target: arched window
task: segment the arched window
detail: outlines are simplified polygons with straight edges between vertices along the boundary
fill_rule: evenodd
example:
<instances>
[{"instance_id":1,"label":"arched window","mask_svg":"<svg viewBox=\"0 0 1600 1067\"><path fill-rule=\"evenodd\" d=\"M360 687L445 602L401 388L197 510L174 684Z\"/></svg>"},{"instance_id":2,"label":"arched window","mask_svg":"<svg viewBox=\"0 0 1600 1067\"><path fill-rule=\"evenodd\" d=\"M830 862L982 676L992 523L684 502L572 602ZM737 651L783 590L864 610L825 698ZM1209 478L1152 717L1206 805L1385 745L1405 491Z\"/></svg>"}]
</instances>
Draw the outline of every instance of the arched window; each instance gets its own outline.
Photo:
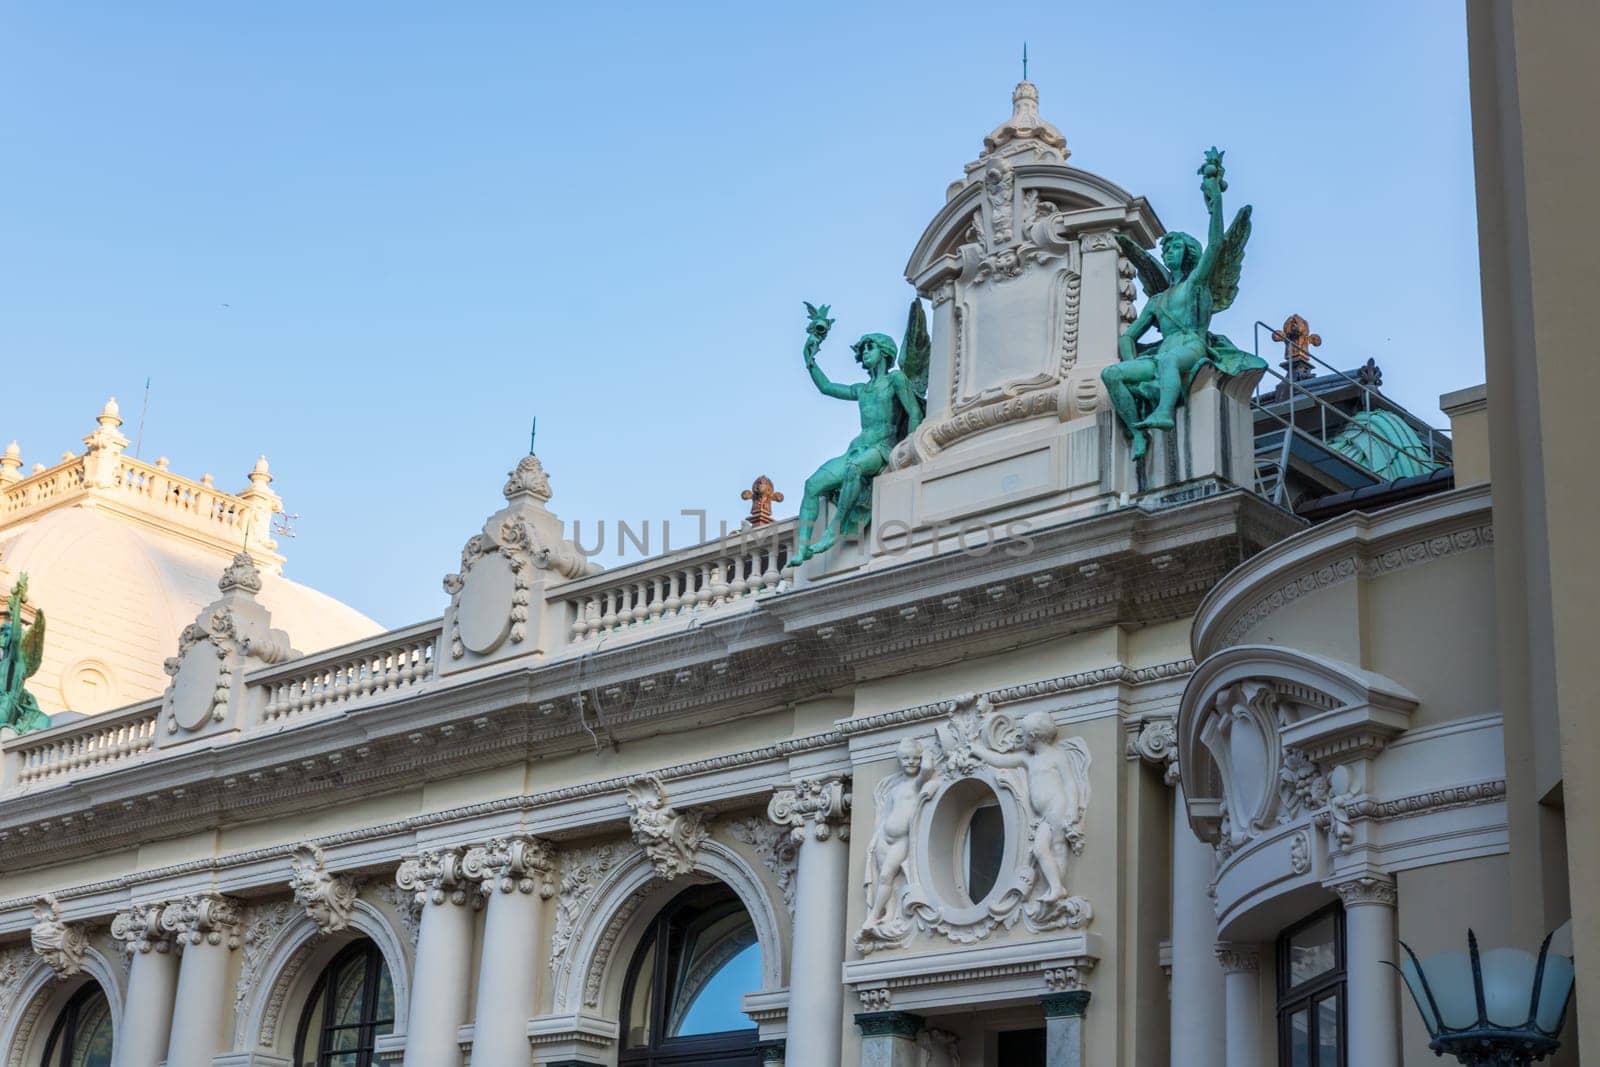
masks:
<instances>
[{"instance_id":1,"label":"arched window","mask_svg":"<svg viewBox=\"0 0 1600 1067\"><path fill-rule=\"evenodd\" d=\"M73 996L59 1017L49 1036L41 1067L111 1067L113 1038L110 1008L105 994L97 984L91 982Z\"/></svg>"},{"instance_id":2,"label":"arched window","mask_svg":"<svg viewBox=\"0 0 1600 1067\"><path fill-rule=\"evenodd\" d=\"M757 1030L739 1008L744 994L760 988L761 951L751 919L735 895L724 885L694 887L678 895L662 910L641 941L628 970L622 1006L623 1033L619 1067L759 1067L762 1058L756 1048Z\"/></svg>"},{"instance_id":3,"label":"arched window","mask_svg":"<svg viewBox=\"0 0 1600 1067\"><path fill-rule=\"evenodd\" d=\"M320 975L308 1001L298 1029L295 1062L298 1067L371 1067L373 1061L375 1038L392 1032L394 1017L394 993L391 978L382 955L374 943L362 939L340 952Z\"/></svg>"}]
</instances>

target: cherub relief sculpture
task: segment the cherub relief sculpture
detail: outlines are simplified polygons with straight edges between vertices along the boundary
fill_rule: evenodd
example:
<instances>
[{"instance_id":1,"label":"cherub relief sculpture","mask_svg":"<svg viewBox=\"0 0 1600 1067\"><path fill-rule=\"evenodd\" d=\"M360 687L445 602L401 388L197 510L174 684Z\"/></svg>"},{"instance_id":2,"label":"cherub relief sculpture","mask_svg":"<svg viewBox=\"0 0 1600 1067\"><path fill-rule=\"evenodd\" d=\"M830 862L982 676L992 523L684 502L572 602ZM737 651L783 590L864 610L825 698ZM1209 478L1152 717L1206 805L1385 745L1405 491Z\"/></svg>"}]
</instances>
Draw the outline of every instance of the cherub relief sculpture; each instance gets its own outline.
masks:
<instances>
[{"instance_id":1,"label":"cherub relief sculpture","mask_svg":"<svg viewBox=\"0 0 1600 1067\"><path fill-rule=\"evenodd\" d=\"M9 727L20 734L49 727L51 718L41 711L34 696L25 688L26 681L38 671L42 658L46 630L44 612L37 610L32 626L23 628L22 607L27 597L28 575L22 572L14 585L10 595L7 620L0 628L0 727Z\"/></svg>"},{"instance_id":2,"label":"cherub relief sculpture","mask_svg":"<svg viewBox=\"0 0 1600 1067\"><path fill-rule=\"evenodd\" d=\"M913 300L902 345L898 351L892 338L880 333L865 334L851 349L869 375L867 382L845 385L831 382L817 364L816 355L835 321L827 316L831 306L806 304L809 316L803 360L815 385L824 396L857 402L862 430L843 454L824 463L805 483L798 524L799 548L791 560L792 566L827 551L840 537L863 529L870 517L872 479L887 466L892 449L921 423L924 413L931 342L920 300ZM828 527L817 537L814 527L824 498L835 506Z\"/></svg>"},{"instance_id":3,"label":"cherub relief sculpture","mask_svg":"<svg viewBox=\"0 0 1600 1067\"><path fill-rule=\"evenodd\" d=\"M875 827L867 852L865 866L867 913L861 936L892 943L901 940L908 931L896 890L907 882L906 864L909 857L914 820L922 805L932 793L928 789L934 770L933 761L925 755L923 743L915 738L903 739L897 749L899 769L882 780L874 791Z\"/></svg>"},{"instance_id":4,"label":"cherub relief sculpture","mask_svg":"<svg viewBox=\"0 0 1600 1067\"><path fill-rule=\"evenodd\" d=\"M906 739L897 750L899 765L875 790L874 830L866 861L866 916L855 943L863 954L907 943L915 927L965 944L982 939L998 926L1010 927L1021 918L1035 931L1084 927L1093 919L1090 902L1069 892L1069 863L1085 846L1084 820L1090 797L1090 752L1082 738L1062 739L1050 714L1038 710L1019 719L991 707L987 700L967 696L951 702L950 718L928 739ZM982 901L945 899L932 865L947 861L960 847L960 841L935 839L935 826L951 822L933 817L951 789L970 779L978 780L1001 801L1008 863Z\"/></svg>"},{"instance_id":5,"label":"cherub relief sculpture","mask_svg":"<svg viewBox=\"0 0 1600 1067\"><path fill-rule=\"evenodd\" d=\"M1263 360L1234 346L1226 337L1208 332L1212 316L1229 308L1237 296L1245 245L1251 233L1251 206L1244 206L1224 233L1221 194L1227 189L1221 151L1211 148L1198 172L1209 218L1208 239L1204 247L1190 234L1174 231L1162 236L1160 262L1123 233L1116 236L1121 249L1136 269L1148 297L1141 312L1118 340L1118 361L1101 372L1114 410L1131 438L1133 457L1137 460L1147 452L1149 429L1173 430L1177 406L1183 403L1198 367L1208 362L1227 375L1267 366ZM1139 344L1139 339L1154 325L1160 328L1162 338L1154 344Z\"/></svg>"}]
</instances>

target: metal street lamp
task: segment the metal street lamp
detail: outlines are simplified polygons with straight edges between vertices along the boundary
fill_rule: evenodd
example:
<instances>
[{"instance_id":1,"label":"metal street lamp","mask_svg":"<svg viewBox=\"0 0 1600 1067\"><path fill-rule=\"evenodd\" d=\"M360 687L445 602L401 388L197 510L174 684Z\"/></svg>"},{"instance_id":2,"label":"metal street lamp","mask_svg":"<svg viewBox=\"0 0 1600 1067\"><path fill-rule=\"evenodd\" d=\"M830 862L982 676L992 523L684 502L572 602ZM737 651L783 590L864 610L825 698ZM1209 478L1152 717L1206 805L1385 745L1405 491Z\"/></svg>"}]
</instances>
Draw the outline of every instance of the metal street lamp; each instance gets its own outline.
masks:
<instances>
[{"instance_id":1,"label":"metal street lamp","mask_svg":"<svg viewBox=\"0 0 1600 1067\"><path fill-rule=\"evenodd\" d=\"M1561 1045L1558 1036L1573 992L1574 966L1570 957L1548 953L1552 935L1546 936L1537 957L1519 949L1501 948L1480 953L1474 932L1468 931L1468 953L1444 952L1422 960L1402 941L1407 957L1398 968L1431 1035L1430 1047L1437 1055L1452 1054L1460 1063L1480 1067L1520 1067L1543 1059Z\"/></svg>"}]
</instances>

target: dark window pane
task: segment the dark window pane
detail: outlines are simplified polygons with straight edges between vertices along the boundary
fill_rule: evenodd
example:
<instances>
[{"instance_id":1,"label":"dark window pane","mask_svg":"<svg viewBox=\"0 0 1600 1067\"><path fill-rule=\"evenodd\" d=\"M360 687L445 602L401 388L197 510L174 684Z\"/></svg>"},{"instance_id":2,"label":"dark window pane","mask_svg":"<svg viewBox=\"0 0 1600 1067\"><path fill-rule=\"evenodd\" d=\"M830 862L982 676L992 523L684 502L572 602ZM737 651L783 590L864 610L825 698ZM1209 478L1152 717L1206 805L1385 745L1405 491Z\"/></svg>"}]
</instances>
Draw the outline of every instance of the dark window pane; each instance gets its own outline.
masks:
<instances>
[{"instance_id":1,"label":"dark window pane","mask_svg":"<svg viewBox=\"0 0 1600 1067\"><path fill-rule=\"evenodd\" d=\"M1318 1048L1317 1067L1339 1067L1340 1061L1339 998L1337 993L1317 1002Z\"/></svg>"},{"instance_id":2,"label":"dark window pane","mask_svg":"<svg viewBox=\"0 0 1600 1067\"><path fill-rule=\"evenodd\" d=\"M1005 836L1002 810L997 802L976 808L969 823L965 844L966 860L966 888L971 903L980 903L988 897L998 879L1003 858Z\"/></svg>"},{"instance_id":3,"label":"dark window pane","mask_svg":"<svg viewBox=\"0 0 1600 1067\"><path fill-rule=\"evenodd\" d=\"M1313 1067L1310 1028L1310 1008L1303 1008L1292 1013L1289 1017L1289 1067Z\"/></svg>"},{"instance_id":4,"label":"dark window pane","mask_svg":"<svg viewBox=\"0 0 1600 1067\"><path fill-rule=\"evenodd\" d=\"M1331 912L1289 936L1287 957L1289 984L1291 988L1334 970L1337 966L1336 940L1337 934L1337 916Z\"/></svg>"},{"instance_id":5,"label":"dark window pane","mask_svg":"<svg viewBox=\"0 0 1600 1067\"><path fill-rule=\"evenodd\" d=\"M998 1034L997 1061L1004 1067L1046 1067L1046 1030L1039 1029L1003 1031Z\"/></svg>"},{"instance_id":6,"label":"dark window pane","mask_svg":"<svg viewBox=\"0 0 1600 1067\"><path fill-rule=\"evenodd\" d=\"M624 1047L640 1047L649 1045L651 1037L650 1031L651 1009L653 999L655 972L655 943L651 943L639 964L635 977L630 1003L629 1017L626 1024Z\"/></svg>"},{"instance_id":7,"label":"dark window pane","mask_svg":"<svg viewBox=\"0 0 1600 1067\"><path fill-rule=\"evenodd\" d=\"M743 994L760 988L760 954L753 925L746 912L740 909L703 925L692 924L679 964L673 1003L668 1018L667 1036L674 1037L714 1033L750 1028L751 1020L739 1009Z\"/></svg>"}]
</instances>

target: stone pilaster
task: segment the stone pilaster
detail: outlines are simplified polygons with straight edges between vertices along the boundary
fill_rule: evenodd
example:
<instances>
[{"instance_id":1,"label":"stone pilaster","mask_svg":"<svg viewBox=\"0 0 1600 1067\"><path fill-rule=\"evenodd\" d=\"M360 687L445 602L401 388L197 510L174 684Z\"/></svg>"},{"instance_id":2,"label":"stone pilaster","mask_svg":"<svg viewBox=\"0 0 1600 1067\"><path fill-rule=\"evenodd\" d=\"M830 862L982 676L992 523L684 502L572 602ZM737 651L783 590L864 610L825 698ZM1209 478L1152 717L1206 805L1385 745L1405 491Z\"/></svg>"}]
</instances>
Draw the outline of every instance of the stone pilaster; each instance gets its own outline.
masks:
<instances>
[{"instance_id":1,"label":"stone pilaster","mask_svg":"<svg viewBox=\"0 0 1600 1067\"><path fill-rule=\"evenodd\" d=\"M178 958L171 938L161 925L164 903L138 904L114 917L110 933L131 957L128 991L122 1014L122 1026L115 1035L118 1067L157 1067L167 1055L178 977Z\"/></svg>"},{"instance_id":2,"label":"stone pilaster","mask_svg":"<svg viewBox=\"0 0 1600 1067\"><path fill-rule=\"evenodd\" d=\"M1263 1067L1261 1040L1262 1026L1260 984L1260 959L1258 946L1231 942L1217 942L1214 951L1225 977L1225 1067Z\"/></svg>"},{"instance_id":3,"label":"stone pilaster","mask_svg":"<svg viewBox=\"0 0 1600 1067\"><path fill-rule=\"evenodd\" d=\"M1397 892L1394 880L1386 874L1369 873L1332 885L1345 907L1345 922L1348 1012L1349 1062L1367 1067L1399 1067L1399 999L1396 973L1389 964L1395 961Z\"/></svg>"},{"instance_id":4,"label":"stone pilaster","mask_svg":"<svg viewBox=\"0 0 1600 1067\"><path fill-rule=\"evenodd\" d=\"M843 1039L844 986L840 980L846 944L846 900L849 858L848 837L851 796L848 780L840 775L806 779L774 794L767 811L773 822L789 827L798 847L787 1026L787 1060L798 1065L837 1063Z\"/></svg>"},{"instance_id":5,"label":"stone pilaster","mask_svg":"<svg viewBox=\"0 0 1600 1067\"><path fill-rule=\"evenodd\" d=\"M1046 1019L1046 1067L1081 1067L1085 1062L1083 1024L1091 995L1089 991L1080 989L1046 994L1041 999Z\"/></svg>"},{"instance_id":6,"label":"stone pilaster","mask_svg":"<svg viewBox=\"0 0 1600 1067\"><path fill-rule=\"evenodd\" d=\"M451 1065L461 1062L457 1032L466 1019L470 985L475 906L479 903L478 887L462 871L462 855L457 850L425 850L399 867L395 882L401 889L413 891L422 909L404 1057L406 1064Z\"/></svg>"},{"instance_id":7,"label":"stone pilaster","mask_svg":"<svg viewBox=\"0 0 1600 1067\"><path fill-rule=\"evenodd\" d=\"M920 1015L897 1011L880 1011L855 1014L854 1020L861 1033L861 1067L919 1067L921 1059L917 1036L925 1026L925 1019ZM796 1058L795 1063L807 1062Z\"/></svg>"},{"instance_id":8,"label":"stone pilaster","mask_svg":"<svg viewBox=\"0 0 1600 1067\"><path fill-rule=\"evenodd\" d=\"M468 850L461 863L467 877L481 879L482 894L487 898L484 941L479 971L471 1062L472 1067L506 1067L529 1064L528 1021L535 1009L534 983L537 961L543 957L542 902L553 895L552 851L547 843L531 836L494 838L486 846Z\"/></svg>"},{"instance_id":9,"label":"stone pilaster","mask_svg":"<svg viewBox=\"0 0 1600 1067\"><path fill-rule=\"evenodd\" d=\"M240 903L234 899L214 893L192 895L166 905L160 915L160 924L182 950L166 1057L166 1067L209 1067L220 1048L228 1015L230 985L230 955L240 945Z\"/></svg>"}]
</instances>

